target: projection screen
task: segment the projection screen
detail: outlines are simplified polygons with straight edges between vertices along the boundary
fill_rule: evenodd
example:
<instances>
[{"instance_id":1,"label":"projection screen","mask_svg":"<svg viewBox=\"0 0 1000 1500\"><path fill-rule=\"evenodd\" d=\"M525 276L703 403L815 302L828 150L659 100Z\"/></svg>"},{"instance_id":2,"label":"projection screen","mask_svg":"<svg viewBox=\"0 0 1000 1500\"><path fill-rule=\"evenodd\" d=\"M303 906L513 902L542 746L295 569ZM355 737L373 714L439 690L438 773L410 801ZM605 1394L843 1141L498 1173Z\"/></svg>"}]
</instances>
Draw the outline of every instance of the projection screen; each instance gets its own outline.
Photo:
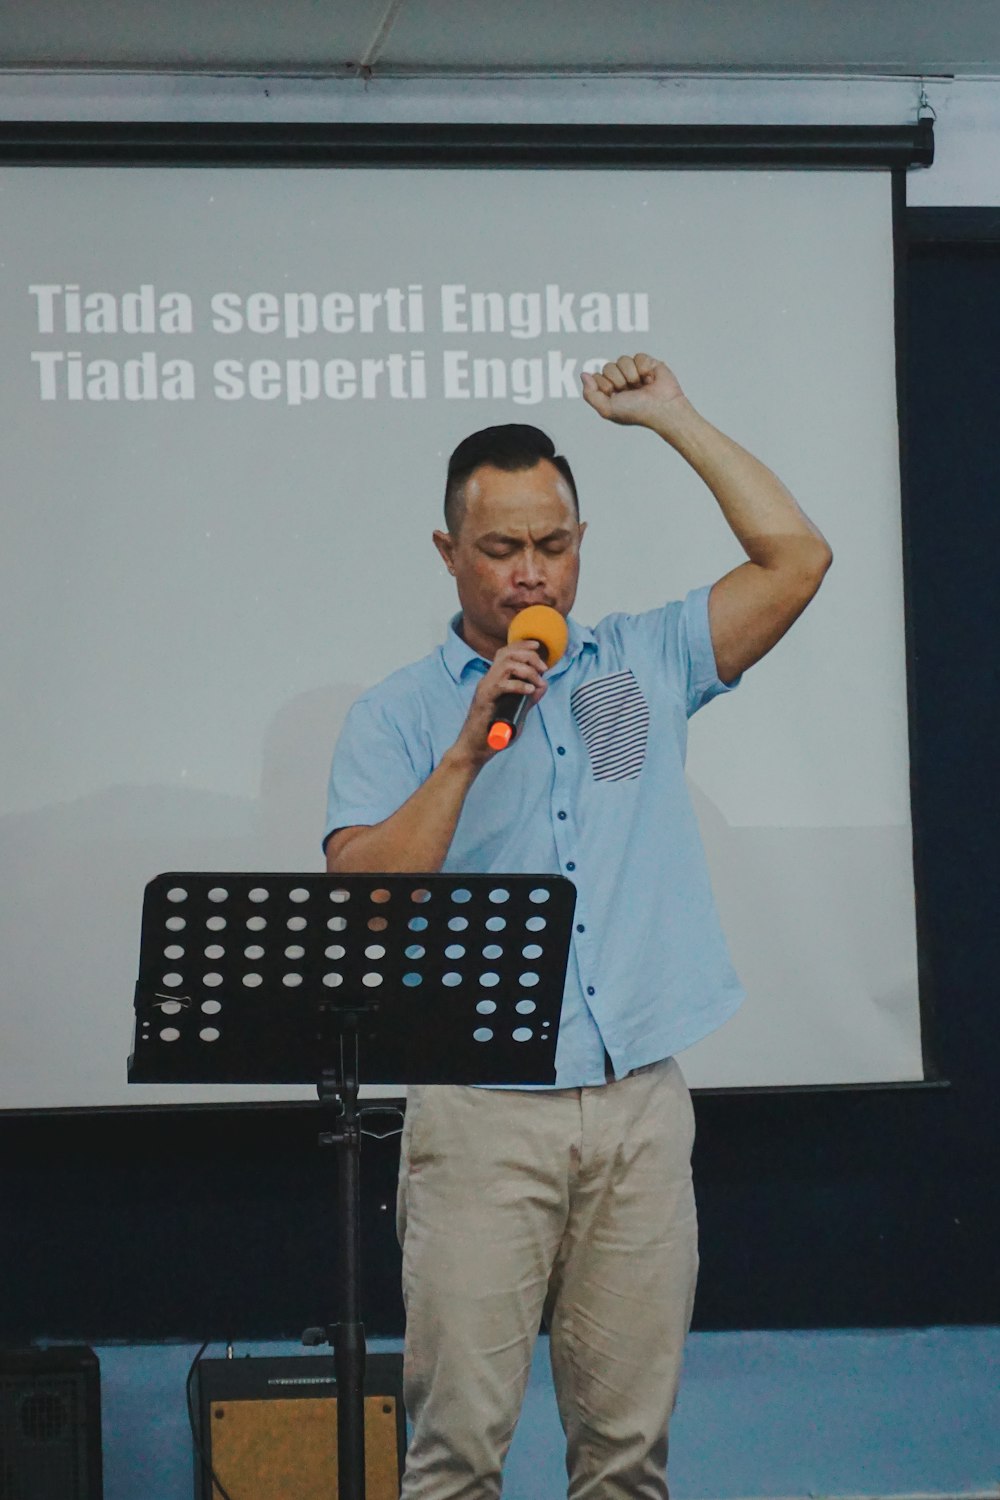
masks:
<instances>
[{"instance_id":1,"label":"projection screen","mask_svg":"<svg viewBox=\"0 0 1000 1500\"><path fill-rule=\"evenodd\" d=\"M126 1087L143 884L164 870L318 870L329 756L346 709L365 686L437 645L455 608L452 584L432 548L448 453L466 433L498 421L529 421L546 429L574 464L587 531L576 618L647 609L715 579L745 559L710 492L652 433L605 424L579 399L580 370L641 348L668 361L699 411L775 469L831 542L836 562L807 614L736 690L692 718L687 768L724 929L749 998L734 1020L681 1059L694 1087L860 1084L922 1079L910 807L893 304L891 181L887 172L396 169L44 168L0 171L3 323L2 778L0 873L3 883L0 1108L49 1108L311 1097L308 1089Z\"/></svg>"}]
</instances>

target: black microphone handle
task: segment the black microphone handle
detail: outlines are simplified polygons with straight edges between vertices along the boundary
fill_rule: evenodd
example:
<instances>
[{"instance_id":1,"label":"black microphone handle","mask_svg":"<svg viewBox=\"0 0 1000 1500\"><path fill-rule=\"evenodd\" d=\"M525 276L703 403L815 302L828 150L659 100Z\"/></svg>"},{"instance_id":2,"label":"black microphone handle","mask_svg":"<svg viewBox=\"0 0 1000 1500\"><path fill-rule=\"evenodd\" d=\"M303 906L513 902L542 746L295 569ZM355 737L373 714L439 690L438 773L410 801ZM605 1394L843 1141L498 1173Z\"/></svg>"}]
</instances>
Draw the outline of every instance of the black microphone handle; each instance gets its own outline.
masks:
<instances>
[{"instance_id":1,"label":"black microphone handle","mask_svg":"<svg viewBox=\"0 0 1000 1500\"><path fill-rule=\"evenodd\" d=\"M509 724L516 736L521 722L531 701L531 694L506 693L499 696L495 701L491 720L491 724L499 722Z\"/></svg>"},{"instance_id":2,"label":"black microphone handle","mask_svg":"<svg viewBox=\"0 0 1000 1500\"><path fill-rule=\"evenodd\" d=\"M509 724L516 738L521 723L531 701L532 694L521 694L507 693L499 696L495 701L491 724L499 722ZM548 661L548 649L545 643L539 643L537 653L546 664Z\"/></svg>"}]
</instances>

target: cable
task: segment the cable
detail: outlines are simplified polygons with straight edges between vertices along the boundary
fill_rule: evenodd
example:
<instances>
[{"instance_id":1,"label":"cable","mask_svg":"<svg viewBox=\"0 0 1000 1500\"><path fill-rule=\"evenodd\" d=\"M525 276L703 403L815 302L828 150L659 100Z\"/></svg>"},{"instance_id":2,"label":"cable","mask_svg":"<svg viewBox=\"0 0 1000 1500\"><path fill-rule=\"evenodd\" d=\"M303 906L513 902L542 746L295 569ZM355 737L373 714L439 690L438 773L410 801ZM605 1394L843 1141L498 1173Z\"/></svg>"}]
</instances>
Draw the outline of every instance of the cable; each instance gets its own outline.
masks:
<instances>
[{"instance_id":1,"label":"cable","mask_svg":"<svg viewBox=\"0 0 1000 1500\"><path fill-rule=\"evenodd\" d=\"M211 1340L206 1340L201 1344L189 1368L185 1386L188 1417L193 1443L200 1461L203 1480L206 1473L210 1478L210 1492L206 1500L215 1500L216 1490L223 1500L234 1500L221 1483L212 1466L210 1458L203 1445L198 1430L195 1414L193 1396L193 1383L195 1372Z\"/></svg>"},{"instance_id":2,"label":"cable","mask_svg":"<svg viewBox=\"0 0 1000 1500\"><path fill-rule=\"evenodd\" d=\"M372 1114L380 1113L398 1115L401 1121L404 1117L404 1111L397 1106L387 1105L366 1105L359 1111L362 1117ZM396 1129L380 1132L361 1128L361 1134L377 1140L384 1140L402 1134L403 1126L401 1125Z\"/></svg>"}]
</instances>

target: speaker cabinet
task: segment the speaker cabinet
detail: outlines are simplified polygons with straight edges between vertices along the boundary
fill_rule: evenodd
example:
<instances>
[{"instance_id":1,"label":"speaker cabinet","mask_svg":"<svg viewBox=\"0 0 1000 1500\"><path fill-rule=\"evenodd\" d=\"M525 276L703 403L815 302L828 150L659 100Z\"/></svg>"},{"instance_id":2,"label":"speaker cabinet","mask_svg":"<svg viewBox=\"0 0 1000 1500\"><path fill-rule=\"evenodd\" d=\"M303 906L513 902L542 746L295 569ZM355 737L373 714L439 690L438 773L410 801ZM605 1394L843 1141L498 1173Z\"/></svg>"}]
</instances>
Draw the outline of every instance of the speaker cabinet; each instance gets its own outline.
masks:
<instances>
[{"instance_id":1,"label":"speaker cabinet","mask_svg":"<svg viewBox=\"0 0 1000 1500\"><path fill-rule=\"evenodd\" d=\"M45 1349L0 1349L0 1500L100 1500L103 1494L102 1473L99 1360L86 1346Z\"/></svg>"},{"instance_id":2,"label":"speaker cabinet","mask_svg":"<svg viewBox=\"0 0 1000 1500\"><path fill-rule=\"evenodd\" d=\"M235 1500L337 1500L337 1400L333 1356L304 1356L201 1360L197 1368L196 1429L202 1453L195 1452L196 1500L222 1500L211 1473ZM405 1418L402 1395L402 1355L369 1355L366 1363L365 1402L366 1500L398 1500L405 1452Z\"/></svg>"}]
</instances>

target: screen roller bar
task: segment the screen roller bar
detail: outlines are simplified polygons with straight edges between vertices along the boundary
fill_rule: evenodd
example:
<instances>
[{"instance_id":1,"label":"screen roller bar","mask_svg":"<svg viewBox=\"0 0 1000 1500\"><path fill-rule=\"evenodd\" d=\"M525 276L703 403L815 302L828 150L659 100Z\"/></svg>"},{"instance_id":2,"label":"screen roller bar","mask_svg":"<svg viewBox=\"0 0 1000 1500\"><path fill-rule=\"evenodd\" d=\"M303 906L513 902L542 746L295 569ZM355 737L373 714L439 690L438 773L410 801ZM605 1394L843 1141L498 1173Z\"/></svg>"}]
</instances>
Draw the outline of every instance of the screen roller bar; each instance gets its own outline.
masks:
<instances>
[{"instance_id":1,"label":"screen roller bar","mask_svg":"<svg viewBox=\"0 0 1000 1500\"><path fill-rule=\"evenodd\" d=\"M540 166L579 168L631 167L903 170L932 164L934 155L933 121L927 117L909 125L861 126L664 125L650 126L363 124L340 123L290 124L17 121L0 123L0 165L175 165Z\"/></svg>"}]
</instances>

